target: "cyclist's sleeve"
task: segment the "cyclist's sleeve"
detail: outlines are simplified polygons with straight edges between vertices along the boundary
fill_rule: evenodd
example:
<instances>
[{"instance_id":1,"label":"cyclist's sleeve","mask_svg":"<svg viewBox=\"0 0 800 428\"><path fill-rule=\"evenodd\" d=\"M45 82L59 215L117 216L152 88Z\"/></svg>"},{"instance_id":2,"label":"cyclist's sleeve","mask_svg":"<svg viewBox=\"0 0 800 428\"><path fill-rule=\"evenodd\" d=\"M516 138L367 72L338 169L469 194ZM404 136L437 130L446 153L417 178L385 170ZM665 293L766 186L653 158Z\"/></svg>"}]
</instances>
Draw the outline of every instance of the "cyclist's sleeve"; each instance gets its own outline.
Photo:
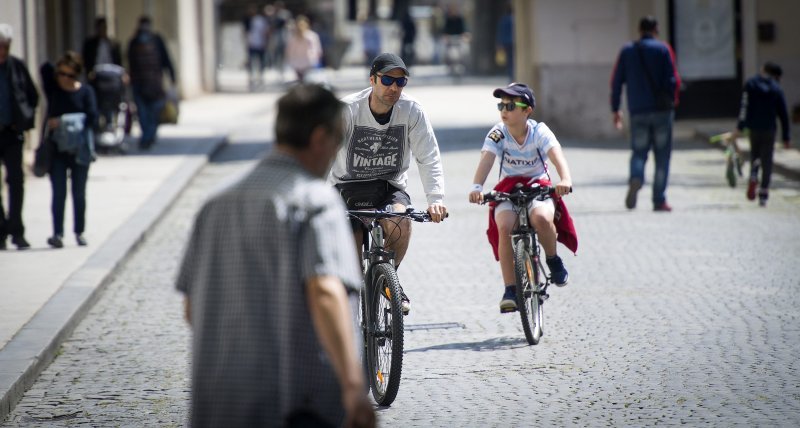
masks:
<instances>
[{"instance_id":1,"label":"cyclist's sleeve","mask_svg":"<svg viewBox=\"0 0 800 428\"><path fill-rule=\"evenodd\" d=\"M444 196L444 178L440 152L432 126L420 106L415 104L415 109L410 116L409 135L412 153L418 165L428 204L442 203Z\"/></svg>"},{"instance_id":2,"label":"cyclist's sleeve","mask_svg":"<svg viewBox=\"0 0 800 428\"><path fill-rule=\"evenodd\" d=\"M304 282L315 276L324 276L328 275L338 277L350 291L358 291L361 286L361 274L358 263L352 232L346 217L346 209L339 195L331 188L327 186L320 186L318 191L314 191L315 197L319 197L320 204L309 210L309 218L305 228L301 231L300 250L300 257L301 275Z\"/></svg>"},{"instance_id":3,"label":"cyclist's sleeve","mask_svg":"<svg viewBox=\"0 0 800 428\"><path fill-rule=\"evenodd\" d=\"M504 141L505 143L505 135L499 123L489 131L484 140L483 145L481 151L486 151L492 153L499 158L502 156Z\"/></svg>"}]
</instances>

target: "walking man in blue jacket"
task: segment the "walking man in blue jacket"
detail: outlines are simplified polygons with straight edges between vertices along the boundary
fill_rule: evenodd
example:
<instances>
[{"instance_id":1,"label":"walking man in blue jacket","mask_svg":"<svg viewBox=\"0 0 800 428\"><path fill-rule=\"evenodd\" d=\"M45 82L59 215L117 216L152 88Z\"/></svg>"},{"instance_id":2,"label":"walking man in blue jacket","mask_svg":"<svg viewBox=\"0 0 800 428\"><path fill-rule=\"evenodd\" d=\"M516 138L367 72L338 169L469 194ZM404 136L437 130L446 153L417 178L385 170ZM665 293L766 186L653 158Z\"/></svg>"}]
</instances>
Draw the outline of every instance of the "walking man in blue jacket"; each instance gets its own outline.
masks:
<instances>
[{"instance_id":1,"label":"walking man in blue jacket","mask_svg":"<svg viewBox=\"0 0 800 428\"><path fill-rule=\"evenodd\" d=\"M655 160L655 173L652 196L654 211L668 212L672 209L666 199L666 193L672 144L672 128L674 117L674 107L677 102L677 93L680 83L672 49L665 43L657 39L658 30L656 18L647 15L640 20L639 28L641 37L638 41L627 43L621 50L611 78L611 100L612 119L615 127L621 131L623 124L622 114L620 110L621 94L623 83L627 88L627 102L630 115L630 130L632 154L630 162L629 188L625 201L626 208L633 209L636 205L637 194L644 182L644 171L649 149L653 149Z\"/></svg>"},{"instance_id":2,"label":"walking man in blue jacket","mask_svg":"<svg viewBox=\"0 0 800 428\"><path fill-rule=\"evenodd\" d=\"M757 186L760 206L766 206L768 198L768 190L771 178L776 131L776 117L780 120L782 139L785 148L790 148L790 136L787 107L784 95L779 83L782 72L782 68L777 64L767 61L762 67L759 74L747 80L744 86L737 129L734 133L735 139L743 129L748 128L751 146L750 157L751 162L750 179L746 194L748 200L755 200ZM762 179L759 187L758 175L760 167Z\"/></svg>"}]
</instances>

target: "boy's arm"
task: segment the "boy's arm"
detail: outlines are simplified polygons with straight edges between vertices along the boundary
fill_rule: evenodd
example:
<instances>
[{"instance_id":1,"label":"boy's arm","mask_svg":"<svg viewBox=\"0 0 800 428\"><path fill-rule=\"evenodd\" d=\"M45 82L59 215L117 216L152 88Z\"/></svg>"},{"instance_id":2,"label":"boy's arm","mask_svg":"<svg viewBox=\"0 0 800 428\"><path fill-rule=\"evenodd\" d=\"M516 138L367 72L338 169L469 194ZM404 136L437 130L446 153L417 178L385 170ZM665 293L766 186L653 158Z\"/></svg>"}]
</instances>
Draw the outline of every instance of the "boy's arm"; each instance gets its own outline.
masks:
<instances>
[{"instance_id":1,"label":"boy's arm","mask_svg":"<svg viewBox=\"0 0 800 428\"><path fill-rule=\"evenodd\" d=\"M481 152L481 157L473 179L473 188L468 196L471 203L481 203L483 198L482 193L483 188L482 187L486 180L497 155L485 150Z\"/></svg>"},{"instance_id":2,"label":"boy's arm","mask_svg":"<svg viewBox=\"0 0 800 428\"><path fill-rule=\"evenodd\" d=\"M560 182L556 186L556 192L560 197L570 193L572 185L571 175L567 161L560 146L555 145L547 153L549 158L555 167L560 177Z\"/></svg>"}]
</instances>

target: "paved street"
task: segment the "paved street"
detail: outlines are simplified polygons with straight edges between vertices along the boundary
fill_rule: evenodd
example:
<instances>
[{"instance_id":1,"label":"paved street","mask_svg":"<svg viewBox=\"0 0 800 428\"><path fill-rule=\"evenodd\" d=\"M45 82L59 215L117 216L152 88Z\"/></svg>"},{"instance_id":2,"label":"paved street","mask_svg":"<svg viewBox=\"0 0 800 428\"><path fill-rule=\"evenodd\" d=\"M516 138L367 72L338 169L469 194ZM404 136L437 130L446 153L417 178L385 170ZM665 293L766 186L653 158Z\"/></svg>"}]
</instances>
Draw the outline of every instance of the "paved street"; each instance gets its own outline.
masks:
<instances>
[{"instance_id":1,"label":"paved street","mask_svg":"<svg viewBox=\"0 0 800 428\"><path fill-rule=\"evenodd\" d=\"M669 214L651 212L650 186L640 192L638 209L629 213L623 206L628 153L625 142L561 141L573 173L575 192L566 200L578 228L580 248L576 258L559 246L571 276L567 288L553 290L545 308L545 335L538 346L527 347L517 314L501 315L497 307L502 291L499 271L485 238L487 208L465 203L483 137L497 116L490 96L493 84L408 89L427 107L442 146L451 218L442 224L415 224L413 241L399 276L413 304L408 318L402 383L394 405L378 411L380 426L647 426L656 424L797 426L800 422L800 369L795 347L800 341L800 264L800 183L776 176L768 209L745 200L743 186L731 190L724 181L723 153L696 142L678 142L674 151L669 199L675 210ZM173 279L194 213L210 192L246 171L271 137L270 103L264 102L264 123L243 125L226 148L198 175L122 269L52 363L17 406L3 426L179 426L185 423L188 392L188 330L182 318L180 297L173 289ZM411 175L409 192L418 207L425 203L418 177Z\"/></svg>"}]
</instances>

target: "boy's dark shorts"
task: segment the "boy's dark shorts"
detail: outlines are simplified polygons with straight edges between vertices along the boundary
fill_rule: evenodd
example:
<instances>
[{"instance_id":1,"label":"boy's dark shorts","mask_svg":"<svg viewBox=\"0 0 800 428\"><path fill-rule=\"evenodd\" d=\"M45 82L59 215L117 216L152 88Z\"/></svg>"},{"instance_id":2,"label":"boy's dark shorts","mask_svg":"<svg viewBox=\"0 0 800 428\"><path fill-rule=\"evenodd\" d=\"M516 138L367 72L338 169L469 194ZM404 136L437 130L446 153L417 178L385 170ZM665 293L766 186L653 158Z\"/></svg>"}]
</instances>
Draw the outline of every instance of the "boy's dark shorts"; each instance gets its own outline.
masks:
<instances>
[{"instance_id":1,"label":"boy's dark shorts","mask_svg":"<svg viewBox=\"0 0 800 428\"><path fill-rule=\"evenodd\" d=\"M348 209L353 210L362 210L379 208L381 209L390 204L401 204L407 207L411 205L410 196L404 191L394 186L387 181L383 180L348 182L336 184L336 187L339 191ZM361 227L360 223L357 219L352 219L353 228L358 231Z\"/></svg>"}]
</instances>

